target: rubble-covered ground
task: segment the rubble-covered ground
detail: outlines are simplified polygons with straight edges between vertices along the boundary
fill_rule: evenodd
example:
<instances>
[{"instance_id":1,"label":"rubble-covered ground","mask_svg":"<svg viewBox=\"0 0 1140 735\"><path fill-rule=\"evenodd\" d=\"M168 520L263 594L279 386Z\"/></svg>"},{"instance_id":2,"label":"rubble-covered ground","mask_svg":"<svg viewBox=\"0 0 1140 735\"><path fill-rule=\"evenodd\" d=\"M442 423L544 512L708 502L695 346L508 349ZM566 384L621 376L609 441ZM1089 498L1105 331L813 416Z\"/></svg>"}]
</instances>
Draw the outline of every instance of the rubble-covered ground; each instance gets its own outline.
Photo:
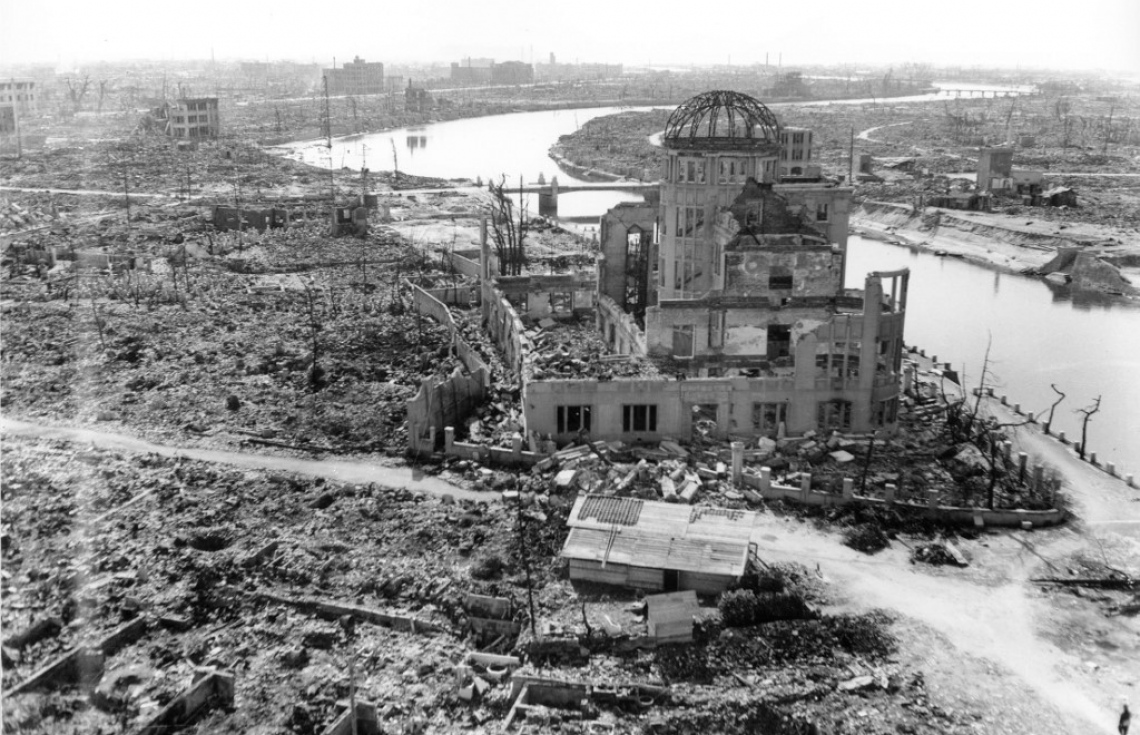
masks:
<instances>
[{"instance_id":1,"label":"rubble-covered ground","mask_svg":"<svg viewBox=\"0 0 1140 735\"><path fill-rule=\"evenodd\" d=\"M80 245L72 253L58 248L59 265L42 279L24 277L22 287L5 284L23 298L6 302L2 401L6 411L30 418L60 422L105 422L143 433L171 436L228 434L231 441L243 438L355 451L399 450L403 445L404 401L413 396L425 378L445 374L459 364L449 353L450 338L443 327L410 311L405 277L438 272L438 263L391 232L377 231L367 239L327 237L325 218L302 221L285 230L237 234L212 232L196 211L157 208L126 235L120 221L106 234L69 230L52 241ZM137 268L116 267L113 274L99 267L100 257L137 253ZM150 226L157 233L152 240L136 228ZM98 242L111 243L103 248L82 248Z\"/></svg>"},{"instance_id":2,"label":"rubble-covered ground","mask_svg":"<svg viewBox=\"0 0 1140 735\"><path fill-rule=\"evenodd\" d=\"M593 715L624 730L747 732L758 721L815 723L825 732L970 732L967 714L942 712L925 692L921 673L897 663L889 615L827 613L828 589L814 574L794 565L767 572L766 590L774 584L807 602L803 617L729 628L706 600L694 645L653 646L645 641L644 607L629 593L567 583L555 558L572 494L553 495L539 476L530 481L502 473L500 487L530 490L526 520L489 493L487 504L366 485L347 485L283 473L245 471L174 458L83 448L62 441L5 437L4 488L4 688L9 689L53 657L141 615L148 620L145 635L109 658L92 697L82 686L64 685L4 698L4 728L10 732L111 733L138 726L188 686L196 668L215 666L235 674L235 708L211 711L188 732L318 733L335 717L337 702L349 696L349 659L354 656L356 697L381 705L383 721L429 732L493 731L511 704L505 686L494 687L468 702L457 695L467 678L494 684L484 668L461 668L476 641L468 636L464 599L468 592L510 598L525 631L527 565L535 588L536 613L547 635L578 636L591 652L588 660L528 657L526 632L517 651L530 660L522 672L616 686L643 683L670 688L644 712L600 705ZM360 622L350 629L294 602L317 599L413 617L439 630L415 634ZM586 732L580 714L555 713L565 732ZM41 630L37 640L12 640L31 628Z\"/></svg>"}]
</instances>

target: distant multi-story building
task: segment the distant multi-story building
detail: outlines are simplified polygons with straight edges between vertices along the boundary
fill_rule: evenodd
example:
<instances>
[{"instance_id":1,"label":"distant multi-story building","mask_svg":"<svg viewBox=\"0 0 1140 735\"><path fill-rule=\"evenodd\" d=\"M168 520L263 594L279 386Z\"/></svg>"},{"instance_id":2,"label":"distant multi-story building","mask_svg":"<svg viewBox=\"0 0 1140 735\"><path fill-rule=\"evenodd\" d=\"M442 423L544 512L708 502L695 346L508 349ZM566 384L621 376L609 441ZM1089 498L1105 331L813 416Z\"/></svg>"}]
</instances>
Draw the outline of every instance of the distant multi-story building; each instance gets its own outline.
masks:
<instances>
[{"instance_id":1,"label":"distant multi-story building","mask_svg":"<svg viewBox=\"0 0 1140 735\"><path fill-rule=\"evenodd\" d=\"M405 110L409 112L424 113L429 112L432 106L432 98L430 94L426 89L414 87L409 79L407 88L405 90Z\"/></svg>"},{"instance_id":2,"label":"distant multi-story building","mask_svg":"<svg viewBox=\"0 0 1140 735\"><path fill-rule=\"evenodd\" d=\"M495 64L492 58L473 58L469 57L451 64L451 73L450 78L453 83L462 84L490 84L492 80L492 75Z\"/></svg>"},{"instance_id":3,"label":"distant multi-story building","mask_svg":"<svg viewBox=\"0 0 1140 735\"><path fill-rule=\"evenodd\" d=\"M181 99L166 108L167 124L166 132L168 136L179 139L204 139L217 138L220 132L220 120L218 98L196 98L192 99Z\"/></svg>"},{"instance_id":4,"label":"distant multi-story building","mask_svg":"<svg viewBox=\"0 0 1140 735\"><path fill-rule=\"evenodd\" d=\"M582 64L564 63L557 63L553 54L550 54L550 64L536 64L534 70L535 80L540 82L559 81L573 81L596 80L621 77L624 71L623 64L587 63Z\"/></svg>"},{"instance_id":5,"label":"distant multi-story building","mask_svg":"<svg viewBox=\"0 0 1140 735\"><path fill-rule=\"evenodd\" d=\"M381 94L385 92L384 73L384 65L380 62L366 62L358 56L351 62L343 64L341 68L324 69L323 73L328 82L328 94L333 95L358 95Z\"/></svg>"},{"instance_id":6,"label":"distant multi-story building","mask_svg":"<svg viewBox=\"0 0 1140 735\"><path fill-rule=\"evenodd\" d=\"M813 159L812 153L813 143L813 134L811 130L799 127L783 127L780 132L780 140L781 148L779 166L779 172L781 179L787 177L818 177L821 171L819 166Z\"/></svg>"},{"instance_id":7,"label":"distant multi-story building","mask_svg":"<svg viewBox=\"0 0 1140 735\"><path fill-rule=\"evenodd\" d=\"M532 65L519 61L508 61L492 65L491 84L502 85L509 85L528 84L534 82L534 70Z\"/></svg>"},{"instance_id":8,"label":"distant multi-story building","mask_svg":"<svg viewBox=\"0 0 1140 735\"><path fill-rule=\"evenodd\" d=\"M0 104L10 104L16 106L21 114L35 113L37 108L37 91L35 81L27 79L0 80Z\"/></svg>"}]
</instances>

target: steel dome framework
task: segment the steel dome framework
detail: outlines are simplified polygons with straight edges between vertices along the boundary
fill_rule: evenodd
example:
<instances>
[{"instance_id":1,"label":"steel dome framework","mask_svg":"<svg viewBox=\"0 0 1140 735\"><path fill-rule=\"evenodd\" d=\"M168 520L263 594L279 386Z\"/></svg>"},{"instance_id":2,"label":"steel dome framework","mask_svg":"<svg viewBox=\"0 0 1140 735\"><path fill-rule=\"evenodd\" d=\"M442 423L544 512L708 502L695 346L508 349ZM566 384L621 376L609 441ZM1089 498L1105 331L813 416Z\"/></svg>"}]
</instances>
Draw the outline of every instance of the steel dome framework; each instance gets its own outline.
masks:
<instances>
[{"instance_id":1,"label":"steel dome framework","mask_svg":"<svg viewBox=\"0 0 1140 735\"><path fill-rule=\"evenodd\" d=\"M768 107L749 95L726 90L713 90L696 96L681 104L668 118L662 144L668 147L718 146L755 145L780 145L780 124L776 116Z\"/></svg>"}]
</instances>

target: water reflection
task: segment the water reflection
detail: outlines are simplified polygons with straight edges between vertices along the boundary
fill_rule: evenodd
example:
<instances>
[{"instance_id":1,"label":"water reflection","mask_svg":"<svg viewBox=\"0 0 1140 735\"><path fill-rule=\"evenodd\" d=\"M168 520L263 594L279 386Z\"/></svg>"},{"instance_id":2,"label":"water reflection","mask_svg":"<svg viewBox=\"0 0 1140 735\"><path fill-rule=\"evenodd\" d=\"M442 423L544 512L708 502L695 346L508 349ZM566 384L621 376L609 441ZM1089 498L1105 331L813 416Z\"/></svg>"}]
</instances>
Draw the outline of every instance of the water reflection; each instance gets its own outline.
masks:
<instances>
[{"instance_id":1,"label":"water reflection","mask_svg":"<svg viewBox=\"0 0 1140 735\"><path fill-rule=\"evenodd\" d=\"M1071 286L1009 273L994 273L960 259L944 258L854 236L850 237L847 273L847 287L860 288L867 271L911 268L905 339L964 371L968 385L976 386L987 346L991 344L990 369L995 376L995 392L1040 415L1052 402L1051 382L1071 396L1059 410L1054 423L1058 429L1077 436L1080 416L1072 412L1103 393L1102 410L1090 427L1089 449L1131 471L1140 471L1140 383L1134 379L1140 370L1140 304L1105 294L1074 291Z\"/></svg>"}]
</instances>

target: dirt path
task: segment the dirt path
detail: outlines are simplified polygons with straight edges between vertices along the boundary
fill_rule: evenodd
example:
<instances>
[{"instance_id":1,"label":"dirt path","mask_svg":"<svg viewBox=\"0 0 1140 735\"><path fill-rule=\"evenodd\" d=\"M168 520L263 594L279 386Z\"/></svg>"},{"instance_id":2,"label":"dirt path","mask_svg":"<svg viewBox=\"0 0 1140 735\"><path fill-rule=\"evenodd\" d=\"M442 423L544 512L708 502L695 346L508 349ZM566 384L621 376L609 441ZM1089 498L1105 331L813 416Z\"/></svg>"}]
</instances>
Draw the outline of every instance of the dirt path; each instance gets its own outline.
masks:
<instances>
[{"instance_id":1,"label":"dirt path","mask_svg":"<svg viewBox=\"0 0 1140 735\"><path fill-rule=\"evenodd\" d=\"M1106 691L1102 683L1092 678L1081 660L1037 634L1039 620L1050 615L1048 599L1028 595L1026 581L1040 561L1034 555L1018 551L1016 541L998 536L987 542L997 549L994 555L966 569L936 570L908 564L908 550L899 545L871 557L843 546L834 534L823 533L800 521L761 516L753 535L762 560L818 563L822 577L843 595L835 611L885 609L905 617L903 629L920 629L901 636L901 657L927 673L928 682L1010 728L984 732L1073 733L1109 733L1113 706L1121 700L1122 690ZM927 645L932 630L951 647L912 657L910 649ZM1005 690L1000 707L994 705L992 694L977 677L995 677ZM937 652L945 664L927 671L925 659ZM1047 532L1063 545L1072 534L1068 530ZM1017 723L1004 721L1016 713ZM1134 679L1140 672L1125 673Z\"/></svg>"},{"instance_id":2,"label":"dirt path","mask_svg":"<svg viewBox=\"0 0 1140 735\"><path fill-rule=\"evenodd\" d=\"M455 498L486 502L498 500L498 494L476 492L457 487L413 469L398 467L388 467L364 461L331 459L310 460L233 451L179 447L156 444L130 436L85 428L56 427L20 421L4 417L0 419L0 432L6 434L63 440L86 444L105 449L156 454L231 465L244 468L286 471L348 483L366 484L370 483L440 496L449 494Z\"/></svg>"},{"instance_id":3,"label":"dirt path","mask_svg":"<svg viewBox=\"0 0 1140 735\"><path fill-rule=\"evenodd\" d=\"M906 122L895 123L871 127L860 132L856 136L857 139L871 142L882 142L870 137L870 134L881 129L898 126L911 124L914 121L904 121Z\"/></svg>"},{"instance_id":4,"label":"dirt path","mask_svg":"<svg viewBox=\"0 0 1140 735\"><path fill-rule=\"evenodd\" d=\"M1076 519L1062 528L1028 532L1000 532L966 546L974 558L967 569L936 569L908 564L908 551L896 542L895 547L870 557L843 546L834 534L823 533L799 521L761 516L752 537L763 560L816 561L824 578L834 583L844 596L841 609L888 608L944 638L953 650L928 649L922 656L943 658L942 665L930 665L941 687L977 707L993 703L992 716L1002 732L1069 733L1112 733L1115 714L1131 687L1140 682L1140 658L1127 649L1101 658L1094 643L1121 635L1134 650L1140 650L1140 626L1127 617L1106 618L1098 611L1075 612L1072 604L1055 600L1029 581L1032 577L1053 575L1047 564L1068 558L1072 553L1108 547L1127 558L1140 559L1140 491L1079 459L1070 448L1043 434L1037 426L1016 428L1018 448L1044 460L1063 475ZM1006 422L1016 418L996 400L987 400L982 406ZM1055 643L1059 627L1067 644L1064 650ZM927 661L919 657L915 666L927 670ZM926 641L915 641L915 648L927 647Z\"/></svg>"}]
</instances>

